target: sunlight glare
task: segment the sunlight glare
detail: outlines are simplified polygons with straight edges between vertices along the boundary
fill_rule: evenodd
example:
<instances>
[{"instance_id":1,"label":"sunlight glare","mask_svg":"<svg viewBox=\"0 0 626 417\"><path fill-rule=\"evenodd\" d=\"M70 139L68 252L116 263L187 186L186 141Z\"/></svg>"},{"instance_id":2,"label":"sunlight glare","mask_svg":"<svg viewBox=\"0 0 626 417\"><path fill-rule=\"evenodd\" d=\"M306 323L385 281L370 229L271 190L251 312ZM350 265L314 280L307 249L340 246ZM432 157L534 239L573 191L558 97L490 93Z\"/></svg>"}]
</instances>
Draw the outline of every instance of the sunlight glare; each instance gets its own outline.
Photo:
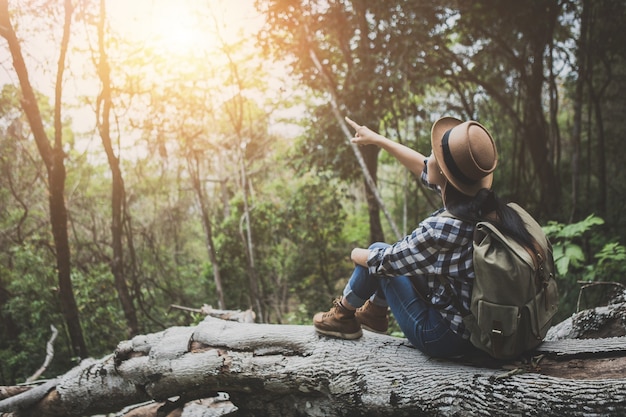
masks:
<instances>
[{"instance_id":1,"label":"sunlight glare","mask_svg":"<svg viewBox=\"0 0 626 417\"><path fill-rule=\"evenodd\" d=\"M242 39L252 39L263 23L263 19L255 9L253 0L106 0L107 16L113 33L133 50L141 49L144 57L154 56L160 64L143 66L141 79L148 85L174 85L178 83L191 82L203 88L214 88L215 100L219 100L219 90L230 95L230 90L206 86L219 85L223 82L220 76L214 76L212 68L226 68L229 58L222 52L222 48L226 45L238 42ZM126 132L120 140L121 151L125 158L132 159L145 157L145 151L140 143L137 132ZM128 59L133 60L132 54Z\"/></svg>"},{"instance_id":2,"label":"sunlight glare","mask_svg":"<svg viewBox=\"0 0 626 417\"><path fill-rule=\"evenodd\" d=\"M184 2L164 2L162 6L154 10L147 33L150 39L154 41L163 48L165 53L186 55L193 53L194 48L198 43L198 39L201 35L198 19L189 8L189 4Z\"/></svg>"},{"instance_id":3,"label":"sunlight glare","mask_svg":"<svg viewBox=\"0 0 626 417\"><path fill-rule=\"evenodd\" d=\"M143 44L157 53L167 55L182 55L193 54L200 40L207 37L207 31L201 24L198 12L199 2L191 0L181 1L159 0L136 0L132 2L117 0L111 0L107 2L108 12L113 26L129 41Z\"/></svg>"},{"instance_id":4,"label":"sunlight glare","mask_svg":"<svg viewBox=\"0 0 626 417\"><path fill-rule=\"evenodd\" d=\"M131 43L141 43L158 54L178 56L188 55L196 55L203 50L214 48L222 41L231 42L242 35L242 31L249 35L259 29L261 21L254 8L252 0L239 0L235 2L226 0L166 0L107 0L107 13L115 30Z\"/></svg>"}]
</instances>

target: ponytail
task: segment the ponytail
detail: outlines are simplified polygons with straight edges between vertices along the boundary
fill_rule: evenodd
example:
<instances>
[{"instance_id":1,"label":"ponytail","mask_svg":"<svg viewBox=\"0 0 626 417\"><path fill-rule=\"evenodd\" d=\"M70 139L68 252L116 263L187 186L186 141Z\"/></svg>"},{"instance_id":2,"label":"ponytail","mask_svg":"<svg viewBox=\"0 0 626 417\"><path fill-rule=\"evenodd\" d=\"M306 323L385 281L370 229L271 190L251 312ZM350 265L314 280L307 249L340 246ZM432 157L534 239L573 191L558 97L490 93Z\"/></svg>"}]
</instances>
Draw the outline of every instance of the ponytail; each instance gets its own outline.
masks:
<instances>
[{"instance_id":1,"label":"ponytail","mask_svg":"<svg viewBox=\"0 0 626 417\"><path fill-rule=\"evenodd\" d=\"M476 224L481 221L488 221L492 223L504 234L511 237L524 246L529 248L533 248L534 242L534 238L528 231L523 221L517 212L506 204L497 196L493 190L484 188L479 191L473 198L465 195L449 184L447 184L445 191L445 196L446 206L449 212L455 216L466 221Z\"/></svg>"}]
</instances>

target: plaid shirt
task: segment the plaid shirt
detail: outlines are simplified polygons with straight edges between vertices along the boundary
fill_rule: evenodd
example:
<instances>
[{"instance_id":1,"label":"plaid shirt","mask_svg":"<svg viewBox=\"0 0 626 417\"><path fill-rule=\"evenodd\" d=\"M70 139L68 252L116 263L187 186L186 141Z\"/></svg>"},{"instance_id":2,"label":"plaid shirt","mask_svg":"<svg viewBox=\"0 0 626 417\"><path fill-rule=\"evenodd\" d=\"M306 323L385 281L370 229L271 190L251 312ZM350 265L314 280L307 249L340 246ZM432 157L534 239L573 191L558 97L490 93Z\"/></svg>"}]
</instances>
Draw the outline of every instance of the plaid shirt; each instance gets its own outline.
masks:
<instances>
[{"instance_id":1,"label":"plaid shirt","mask_svg":"<svg viewBox=\"0 0 626 417\"><path fill-rule=\"evenodd\" d=\"M469 333L462 321L462 315L455 306L457 304L439 278L441 276L450 283L450 289L455 292L465 311L469 311L470 297L475 276L473 265L473 234L475 225L455 218L441 216L442 208L423 220L412 233L389 247L371 250L367 262L371 274L390 277L397 276L422 277L427 280L429 290L428 299L440 312L453 331L468 340ZM440 192L440 189L427 182L426 169L425 167L421 177L423 183L429 188Z\"/></svg>"}]
</instances>

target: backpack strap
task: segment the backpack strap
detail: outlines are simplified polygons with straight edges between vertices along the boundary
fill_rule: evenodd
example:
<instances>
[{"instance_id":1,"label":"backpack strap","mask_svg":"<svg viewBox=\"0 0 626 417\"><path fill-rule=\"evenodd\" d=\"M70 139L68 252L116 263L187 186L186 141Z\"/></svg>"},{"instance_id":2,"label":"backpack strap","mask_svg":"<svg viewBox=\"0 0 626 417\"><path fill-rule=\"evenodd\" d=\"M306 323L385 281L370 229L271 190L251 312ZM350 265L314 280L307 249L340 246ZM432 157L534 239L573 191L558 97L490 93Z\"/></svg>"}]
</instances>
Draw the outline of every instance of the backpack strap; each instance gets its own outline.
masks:
<instances>
[{"instance_id":1,"label":"backpack strap","mask_svg":"<svg viewBox=\"0 0 626 417\"><path fill-rule=\"evenodd\" d=\"M551 250L549 241L545 237L538 229L535 234L531 233L533 238L533 247L531 248L525 247L533 261L537 274L536 278L537 280L536 284L538 288L543 286L544 290L548 286L548 282L551 277L546 272L546 263L549 254L547 252ZM515 203L509 203L508 206L515 210L525 223L536 223L536 221L525 210ZM546 309L549 308L547 298L546 300ZM535 228L540 227L537 223ZM540 237L544 236L542 240Z\"/></svg>"},{"instance_id":2,"label":"backpack strap","mask_svg":"<svg viewBox=\"0 0 626 417\"><path fill-rule=\"evenodd\" d=\"M504 242L505 236L491 220L495 220L495 213L488 215L486 220L481 221L476 224L473 235L473 244L478 245L488 234L487 229L491 233L498 235ZM531 261L536 271L543 271L543 266L545 262L545 254L539 242L533 237L533 248L521 245L528 254ZM452 303L463 316L470 315L471 311L464 309L456 293L454 292L450 283L445 277L438 275L439 280L452 299ZM440 216L462 220L464 219L454 215L447 209L438 215ZM526 213L515 203L507 205L517 212L524 222L524 216L520 211ZM536 277L543 282L536 282L537 286L547 286L547 279L541 275ZM546 309L548 301L546 297Z\"/></svg>"}]
</instances>

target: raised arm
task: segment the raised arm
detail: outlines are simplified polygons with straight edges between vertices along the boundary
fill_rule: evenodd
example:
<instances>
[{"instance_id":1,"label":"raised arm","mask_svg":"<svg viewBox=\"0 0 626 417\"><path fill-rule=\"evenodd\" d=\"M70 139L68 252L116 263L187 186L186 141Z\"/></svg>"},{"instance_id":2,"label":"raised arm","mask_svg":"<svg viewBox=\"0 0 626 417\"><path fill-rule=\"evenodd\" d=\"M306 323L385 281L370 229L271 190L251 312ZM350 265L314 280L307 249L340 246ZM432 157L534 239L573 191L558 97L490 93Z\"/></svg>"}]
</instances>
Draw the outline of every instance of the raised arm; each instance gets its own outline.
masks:
<instances>
[{"instance_id":1,"label":"raised arm","mask_svg":"<svg viewBox=\"0 0 626 417\"><path fill-rule=\"evenodd\" d=\"M360 145L367 145L369 144L378 146L386 151L394 157L412 172L419 176L424 168L424 162L426 156L406 146L391 140L373 131L365 126L361 126L346 116L345 120L356 132L355 136L351 139L352 143Z\"/></svg>"}]
</instances>

